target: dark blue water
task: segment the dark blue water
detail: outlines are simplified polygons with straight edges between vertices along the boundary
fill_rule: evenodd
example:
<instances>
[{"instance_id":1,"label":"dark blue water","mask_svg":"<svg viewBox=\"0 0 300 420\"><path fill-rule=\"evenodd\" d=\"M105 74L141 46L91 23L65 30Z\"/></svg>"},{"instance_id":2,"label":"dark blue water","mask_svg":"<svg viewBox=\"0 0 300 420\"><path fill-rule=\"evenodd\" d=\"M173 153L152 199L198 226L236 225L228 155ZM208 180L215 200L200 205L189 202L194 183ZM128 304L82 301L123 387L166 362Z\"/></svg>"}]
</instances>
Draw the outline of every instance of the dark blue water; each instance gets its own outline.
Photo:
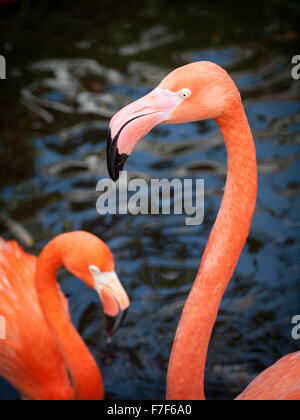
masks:
<instances>
[{"instance_id":1,"label":"dark blue water","mask_svg":"<svg viewBox=\"0 0 300 420\"><path fill-rule=\"evenodd\" d=\"M300 313L299 262L300 203L299 148L300 117L299 82L291 78L291 57L297 53L296 46L299 35L294 22L299 11L297 4L268 1L260 9L244 6L235 7L229 2L213 7L207 2L144 2L143 8L137 2L113 2L78 1L49 6L43 1L38 9L17 6L2 10L0 46L8 61L8 80L1 83L1 166L0 197L1 211L23 226L34 238L35 244L31 252L38 254L46 242L62 232L81 229L94 233L106 241L114 253L118 273L133 302L126 321L110 345L106 339L104 318L95 293L65 272L61 272L61 283L68 296L73 320L101 367L108 398L129 399L164 398L165 379L170 350L181 311L196 274L205 245L217 213L226 179L226 151L217 126L211 121L178 126L164 126L154 129L138 147L126 165L131 177L142 176L146 178L205 178L205 220L201 226L185 227L185 216L99 216L96 211L96 183L106 176L106 135L109 118L124 105L150 91L172 68L196 60L212 60L228 69L240 89L256 142L259 171L258 203L250 235L234 276L223 300L208 354L206 385L208 398L231 398L237 395L254 376L286 354L299 349L299 343L291 338L291 317ZM6 385L0 382L0 399L17 397ZM0 225L0 235L8 239L14 236L4 222Z\"/></svg>"}]
</instances>

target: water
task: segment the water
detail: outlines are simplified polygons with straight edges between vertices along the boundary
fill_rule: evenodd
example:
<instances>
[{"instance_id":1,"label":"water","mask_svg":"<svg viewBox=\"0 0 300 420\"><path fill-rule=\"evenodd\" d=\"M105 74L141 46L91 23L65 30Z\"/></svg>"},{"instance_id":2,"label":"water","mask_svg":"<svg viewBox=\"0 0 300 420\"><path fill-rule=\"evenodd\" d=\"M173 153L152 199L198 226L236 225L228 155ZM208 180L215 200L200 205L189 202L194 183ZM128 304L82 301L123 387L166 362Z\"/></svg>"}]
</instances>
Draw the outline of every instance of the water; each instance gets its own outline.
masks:
<instances>
[{"instance_id":1,"label":"water","mask_svg":"<svg viewBox=\"0 0 300 420\"><path fill-rule=\"evenodd\" d=\"M208 398L234 398L253 377L285 354L299 349L299 343L291 338L291 318L299 312L299 230L300 180L299 171L300 115L299 82L291 79L291 57L296 54L299 34L295 27L300 6L295 2L266 1L260 8L243 5L237 7L228 2L215 6L208 2L188 1L154 1L150 2L118 1L63 2L58 6L42 1L35 7L26 2L1 9L0 53L8 59L8 80L1 83L1 134L0 197L1 211L24 227L36 241L30 252L38 254L46 242L61 232L82 229L98 235L108 243L114 253L118 273L133 302L127 320L110 345L106 340L104 319L95 294L65 272L61 272L61 283L70 300L73 321L101 366L108 398L129 399L164 398L166 370L173 338L183 305L195 277L204 248L219 207L226 176L226 153L220 133L212 121L179 126L164 126L154 129L138 147L125 167L132 177L198 177L206 179L205 223L197 227L184 227L185 216L99 216L96 212L96 182L103 177L107 177L105 148L108 120L120 107L150 91L172 68L196 60L212 60L226 68L239 86L256 142L259 171L258 203L250 235L234 276L223 300L208 354L206 385ZM19 397L4 382L0 383L0 399ZM12 232L3 221L0 226L0 236L12 239Z\"/></svg>"}]
</instances>

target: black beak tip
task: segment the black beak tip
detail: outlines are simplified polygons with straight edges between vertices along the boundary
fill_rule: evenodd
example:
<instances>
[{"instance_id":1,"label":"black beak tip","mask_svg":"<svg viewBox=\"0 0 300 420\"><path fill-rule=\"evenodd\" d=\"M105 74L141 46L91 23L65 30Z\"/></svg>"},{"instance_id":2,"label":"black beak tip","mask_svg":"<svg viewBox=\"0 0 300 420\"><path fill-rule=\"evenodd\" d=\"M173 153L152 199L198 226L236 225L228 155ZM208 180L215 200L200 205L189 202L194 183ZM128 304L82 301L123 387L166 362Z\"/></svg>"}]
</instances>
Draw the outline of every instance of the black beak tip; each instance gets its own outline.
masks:
<instances>
[{"instance_id":1,"label":"black beak tip","mask_svg":"<svg viewBox=\"0 0 300 420\"><path fill-rule=\"evenodd\" d=\"M127 310L123 311L120 310L116 317L106 316L106 326L107 334L109 337L113 336L123 323L126 316L128 310L126 309Z\"/></svg>"},{"instance_id":2,"label":"black beak tip","mask_svg":"<svg viewBox=\"0 0 300 420\"><path fill-rule=\"evenodd\" d=\"M115 182L117 182L123 169L126 162L129 156L126 154L120 154L118 150L117 145L118 136L114 139L112 139L110 130L109 128L107 143L107 166L110 178Z\"/></svg>"}]
</instances>

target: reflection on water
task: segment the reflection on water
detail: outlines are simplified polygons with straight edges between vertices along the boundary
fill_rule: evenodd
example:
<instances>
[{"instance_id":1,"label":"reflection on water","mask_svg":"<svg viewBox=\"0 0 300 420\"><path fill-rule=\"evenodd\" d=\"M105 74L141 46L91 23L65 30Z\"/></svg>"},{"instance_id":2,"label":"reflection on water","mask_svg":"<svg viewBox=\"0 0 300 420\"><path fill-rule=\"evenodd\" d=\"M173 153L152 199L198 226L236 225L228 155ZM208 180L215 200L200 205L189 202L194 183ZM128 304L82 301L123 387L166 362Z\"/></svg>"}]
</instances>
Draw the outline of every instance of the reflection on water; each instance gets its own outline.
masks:
<instances>
[{"instance_id":1,"label":"reflection on water","mask_svg":"<svg viewBox=\"0 0 300 420\"><path fill-rule=\"evenodd\" d=\"M299 84L291 79L290 51L299 34L264 10L255 27L248 9L249 20L245 20L244 10L237 11L233 23L226 8L211 13L208 6L202 9L192 0L185 9L171 7L168 14L160 1L142 11L130 8L130 17L119 1L118 13L108 7L104 11L110 23L88 30L88 8L79 5L68 10L73 22L66 20L65 9L57 7L56 14L64 24L79 25L79 30L61 37L59 41L25 37L29 45L40 47L35 56L26 44L24 55L16 58L8 73L15 87L3 92L7 102L1 126L2 178L1 187L1 235L9 239L13 234L23 241L35 240L34 252L38 253L47 240L64 231L83 229L99 235L108 243L115 255L117 270L132 299L132 306L125 324L110 344L106 341L104 322L95 294L65 272L61 276L62 286L70 298L70 306L74 322L101 365L109 398L164 398L167 365L172 342L182 308L194 278L211 228L218 210L226 177L226 155L222 138L214 122L208 121L187 125L157 127L139 146L127 165L130 177L140 176L146 179L168 177L205 177L206 192L205 223L197 227L185 227L185 216L98 216L96 212L96 183L102 177L107 177L105 148L108 119L121 107L150 90L174 67L195 60L211 60L226 67L240 88L256 142L259 171L259 196L251 233L233 279L224 298L210 347L207 370L207 397L212 398L231 398L243 389L253 376L286 353L296 350L300 344L291 340L291 319L299 310L299 230L300 226L299 129L300 117ZM22 45L15 33L8 32L1 42L13 53L14 45L19 52ZM7 385L0 385L0 399L8 396ZM214 25L218 17L224 21L224 27ZM48 24L56 28L50 12ZM37 30L41 24L38 18L34 23Z\"/></svg>"}]
</instances>

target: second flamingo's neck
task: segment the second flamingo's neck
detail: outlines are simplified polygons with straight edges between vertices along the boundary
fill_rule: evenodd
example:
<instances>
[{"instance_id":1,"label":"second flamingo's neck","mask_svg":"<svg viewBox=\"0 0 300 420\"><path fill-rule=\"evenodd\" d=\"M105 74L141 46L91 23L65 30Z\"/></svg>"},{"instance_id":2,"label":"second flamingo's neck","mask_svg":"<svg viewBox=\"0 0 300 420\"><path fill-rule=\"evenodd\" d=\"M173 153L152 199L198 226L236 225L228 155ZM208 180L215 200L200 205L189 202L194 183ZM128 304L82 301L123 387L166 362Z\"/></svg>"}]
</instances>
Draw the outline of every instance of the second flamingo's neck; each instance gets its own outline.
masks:
<instances>
[{"instance_id":1,"label":"second flamingo's neck","mask_svg":"<svg viewBox=\"0 0 300 420\"><path fill-rule=\"evenodd\" d=\"M257 193L257 169L255 148L251 131L240 99L238 105L233 106L226 114L216 120L223 135L226 144L228 160L228 172L225 190L220 210L208 241L197 277L187 301L179 324L170 359L167 381L167 399L204 399L204 376L208 346L216 319L221 301L235 268L247 238L255 208Z\"/></svg>"},{"instance_id":2,"label":"second flamingo's neck","mask_svg":"<svg viewBox=\"0 0 300 420\"><path fill-rule=\"evenodd\" d=\"M62 355L69 373L74 392L73 398L81 400L96 400L103 399L104 393L101 374L92 356L78 333L72 324L62 304L62 297L58 288L56 277L58 269L63 265L62 256L64 250L72 244L66 243L67 239L63 234L49 243L43 250L38 259L36 277L36 285L42 309L51 331L56 341L58 348Z\"/></svg>"}]
</instances>

